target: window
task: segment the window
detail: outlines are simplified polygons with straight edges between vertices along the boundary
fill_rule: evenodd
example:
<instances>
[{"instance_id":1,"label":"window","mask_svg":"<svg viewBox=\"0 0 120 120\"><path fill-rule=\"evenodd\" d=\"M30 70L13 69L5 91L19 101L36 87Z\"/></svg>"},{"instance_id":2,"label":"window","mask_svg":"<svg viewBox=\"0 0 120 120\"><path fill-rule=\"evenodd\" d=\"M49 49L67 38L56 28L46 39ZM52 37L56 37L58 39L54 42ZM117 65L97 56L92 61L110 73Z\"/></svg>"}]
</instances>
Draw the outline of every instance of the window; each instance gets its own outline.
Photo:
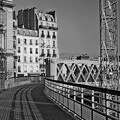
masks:
<instances>
[{"instance_id":1,"label":"window","mask_svg":"<svg viewBox=\"0 0 120 120\"><path fill-rule=\"evenodd\" d=\"M47 38L50 38L50 34L48 30L47 34Z\"/></svg>"},{"instance_id":2,"label":"window","mask_svg":"<svg viewBox=\"0 0 120 120\"><path fill-rule=\"evenodd\" d=\"M55 50L53 50L53 54L55 54Z\"/></svg>"},{"instance_id":3,"label":"window","mask_svg":"<svg viewBox=\"0 0 120 120\"><path fill-rule=\"evenodd\" d=\"M20 53L20 47L18 47L18 53Z\"/></svg>"},{"instance_id":4,"label":"window","mask_svg":"<svg viewBox=\"0 0 120 120\"><path fill-rule=\"evenodd\" d=\"M54 27L54 24L52 24L52 27Z\"/></svg>"},{"instance_id":5,"label":"window","mask_svg":"<svg viewBox=\"0 0 120 120\"><path fill-rule=\"evenodd\" d=\"M21 72L21 68L22 67L18 66L18 72Z\"/></svg>"},{"instance_id":6,"label":"window","mask_svg":"<svg viewBox=\"0 0 120 120\"><path fill-rule=\"evenodd\" d=\"M43 25L43 22L41 22L41 25Z\"/></svg>"},{"instance_id":7,"label":"window","mask_svg":"<svg viewBox=\"0 0 120 120\"><path fill-rule=\"evenodd\" d=\"M30 66L30 72L33 72L33 68L34 70L33 66Z\"/></svg>"},{"instance_id":8,"label":"window","mask_svg":"<svg viewBox=\"0 0 120 120\"><path fill-rule=\"evenodd\" d=\"M20 38L18 38L18 42L20 45Z\"/></svg>"},{"instance_id":9,"label":"window","mask_svg":"<svg viewBox=\"0 0 120 120\"><path fill-rule=\"evenodd\" d=\"M44 57L45 56L44 49L42 49L41 57Z\"/></svg>"},{"instance_id":10,"label":"window","mask_svg":"<svg viewBox=\"0 0 120 120\"><path fill-rule=\"evenodd\" d=\"M56 36L54 31L53 34L52 38L54 38L55 40Z\"/></svg>"},{"instance_id":11,"label":"window","mask_svg":"<svg viewBox=\"0 0 120 120\"><path fill-rule=\"evenodd\" d=\"M18 58L18 62L21 62L20 57L19 55Z\"/></svg>"},{"instance_id":12,"label":"window","mask_svg":"<svg viewBox=\"0 0 120 120\"><path fill-rule=\"evenodd\" d=\"M38 62L38 57L35 57L35 62Z\"/></svg>"},{"instance_id":13,"label":"window","mask_svg":"<svg viewBox=\"0 0 120 120\"><path fill-rule=\"evenodd\" d=\"M56 54L54 49L53 52L53 57L56 57Z\"/></svg>"},{"instance_id":14,"label":"window","mask_svg":"<svg viewBox=\"0 0 120 120\"><path fill-rule=\"evenodd\" d=\"M27 66L24 66L24 72L27 72Z\"/></svg>"},{"instance_id":15,"label":"window","mask_svg":"<svg viewBox=\"0 0 120 120\"><path fill-rule=\"evenodd\" d=\"M45 18L46 21L48 21L47 16Z\"/></svg>"},{"instance_id":16,"label":"window","mask_svg":"<svg viewBox=\"0 0 120 120\"><path fill-rule=\"evenodd\" d=\"M50 49L47 49L47 54L50 54Z\"/></svg>"},{"instance_id":17,"label":"window","mask_svg":"<svg viewBox=\"0 0 120 120\"><path fill-rule=\"evenodd\" d=\"M41 36L41 37L45 37L44 32L43 30Z\"/></svg>"},{"instance_id":18,"label":"window","mask_svg":"<svg viewBox=\"0 0 120 120\"><path fill-rule=\"evenodd\" d=\"M35 43L35 45L38 45L38 40L36 40Z\"/></svg>"},{"instance_id":19,"label":"window","mask_svg":"<svg viewBox=\"0 0 120 120\"><path fill-rule=\"evenodd\" d=\"M30 39L30 45L32 45L32 39Z\"/></svg>"},{"instance_id":20,"label":"window","mask_svg":"<svg viewBox=\"0 0 120 120\"><path fill-rule=\"evenodd\" d=\"M30 48L30 52L32 55L32 48Z\"/></svg>"},{"instance_id":21,"label":"window","mask_svg":"<svg viewBox=\"0 0 120 120\"><path fill-rule=\"evenodd\" d=\"M33 62L33 60L31 56L30 58L30 62Z\"/></svg>"},{"instance_id":22,"label":"window","mask_svg":"<svg viewBox=\"0 0 120 120\"><path fill-rule=\"evenodd\" d=\"M16 49L16 43L17 42L13 41L13 48Z\"/></svg>"},{"instance_id":23,"label":"window","mask_svg":"<svg viewBox=\"0 0 120 120\"><path fill-rule=\"evenodd\" d=\"M24 44L27 44L27 40L25 38L24 40Z\"/></svg>"},{"instance_id":24,"label":"window","mask_svg":"<svg viewBox=\"0 0 120 120\"><path fill-rule=\"evenodd\" d=\"M44 49L42 49L42 53L44 53Z\"/></svg>"},{"instance_id":25,"label":"window","mask_svg":"<svg viewBox=\"0 0 120 120\"><path fill-rule=\"evenodd\" d=\"M14 60L13 65L14 70L16 67L16 62Z\"/></svg>"},{"instance_id":26,"label":"window","mask_svg":"<svg viewBox=\"0 0 120 120\"><path fill-rule=\"evenodd\" d=\"M24 53L27 53L27 49L28 48L24 47Z\"/></svg>"},{"instance_id":27,"label":"window","mask_svg":"<svg viewBox=\"0 0 120 120\"><path fill-rule=\"evenodd\" d=\"M27 58L28 57L24 56L24 62L27 62Z\"/></svg>"},{"instance_id":28,"label":"window","mask_svg":"<svg viewBox=\"0 0 120 120\"><path fill-rule=\"evenodd\" d=\"M52 56L50 54L50 49L47 49L47 57L48 57Z\"/></svg>"},{"instance_id":29,"label":"window","mask_svg":"<svg viewBox=\"0 0 120 120\"><path fill-rule=\"evenodd\" d=\"M36 72L38 72L38 66L36 66Z\"/></svg>"},{"instance_id":30,"label":"window","mask_svg":"<svg viewBox=\"0 0 120 120\"><path fill-rule=\"evenodd\" d=\"M36 54L38 54L38 48L36 48L35 51Z\"/></svg>"},{"instance_id":31,"label":"window","mask_svg":"<svg viewBox=\"0 0 120 120\"><path fill-rule=\"evenodd\" d=\"M16 36L15 31L13 31L13 36ZM19 39L19 38L18 37L18 39Z\"/></svg>"},{"instance_id":32,"label":"window","mask_svg":"<svg viewBox=\"0 0 120 120\"><path fill-rule=\"evenodd\" d=\"M55 47L55 41L53 41L53 47Z\"/></svg>"}]
</instances>

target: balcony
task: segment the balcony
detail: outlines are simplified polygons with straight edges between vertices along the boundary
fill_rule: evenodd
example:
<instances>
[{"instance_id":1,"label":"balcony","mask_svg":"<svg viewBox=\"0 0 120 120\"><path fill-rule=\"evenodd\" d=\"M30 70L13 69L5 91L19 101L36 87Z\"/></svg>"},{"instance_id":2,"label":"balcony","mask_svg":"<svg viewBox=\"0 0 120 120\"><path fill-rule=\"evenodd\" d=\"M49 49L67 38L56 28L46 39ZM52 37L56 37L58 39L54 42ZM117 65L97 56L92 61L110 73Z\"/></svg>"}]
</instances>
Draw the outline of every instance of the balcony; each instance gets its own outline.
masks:
<instances>
[{"instance_id":1,"label":"balcony","mask_svg":"<svg viewBox=\"0 0 120 120\"><path fill-rule=\"evenodd\" d=\"M50 27L47 26L39 25L39 28L44 29L55 30L55 31L58 30L58 27L54 27L48 26Z\"/></svg>"},{"instance_id":2,"label":"balcony","mask_svg":"<svg viewBox=\"0 0 120 120\"><path fill-rule=\"evenodd\" d=\"M56 36L54 35L51 37L54 39L56 39Z\"/></svg>"},{"instance_id":3,"label":"balcony","mask_svg":"<svg viewBox=\"0 0 120 120\"><path fill-rule=\"evenodd\" d=\"M40 57L45 57L45 53L41 53Z\"/></svg>"},{"instance_id":4,"label":"balcony","mask_svg":"<svg viewBox=\"0 0 120 120\"><path fill-rule=\"evenodd\" d=\"M54 54L53 53L53 57L56 57L58 55Z\"/></svg>"},{"instance_id":5,"label":"balcony","mask_svg":"<svg viewBox=\"0 0 120 120\"><path fill-rule=\"evenodd\" d=\"M56 46L51 47L54 48L56 48Z\"/></svg>"},{"instance_id":6,"label":"balcony","mask_svg":"<svg viewBox=\"0 0 120 120\"><path fill-rule=\"evenodd\" d=\"M13 28L16 29L17 29L17 25L13 24Z\"/></svg>"},{"instance_id":7,"label":"balcony","mask_svg":"<svg viewBox=\"0 0 120 120\"><path fill-rule=\"evenodd\" d=\"M47 48L50 48L50 45L47 45Z\"/></svg>"},{"instance_id":8,"label":"balcony","mask_svg":"<svg viewBox=\"0 0 120 120\"><path fill-rule=\"evenodd\" d=\"M48 28L47 26L39 25L39 28L45 29L49 29Z\"/></svg>"},{"instance_id":9,"label":"balcony","mask_svg":"<svg viewBox=\"0 0 120 120\"><path fill-rule=\"evenodd\" d=\"M45 43L42 43L41 46L43 49L45 47Z\"/></svg>"},{"instance_id":10,"label":"balcony","mask_svg":"<svg viewBox=\"0 0 120 120\"><path fill-rule=\"evenodd\" d=\"M49 53L47 53L47 57L51 57L51 54Z\"/></svg>"},{"instance_id":11,"label":"balcony","mask_svg":"<svg viewBox=\"0 0 120 120\"><path fill-rule=\"evenodd\" d=\"M52 36L48 35L47 34L47 38L50 38Z\"/></svg>"},{"instance_id":12,"label":"balcony","mask_svg":"<svg viewBox=\"0 0 120 120\"><path fill-rule=\"evenodd\" d=\"M58 30L58 27L52 27L53 30Z\"/></svg>"},{"instance_id":13,"label":"balcony","mask_svg":"<svg viewBox=\"0 0 120 120\"><path fill-rule=\"evenodd\" d=\"M43 34L41 34L41 38L44 38L46 36Z\"/></svg>"},{"instance_id":14,"label":"balcony","mask_svg":"<svg viewBox=\"0 0 120 120\"><path fill-rule=\"evenodd\" d=\"M13 56L15 61L19 58L15 55Z\"/></svg>"},{"instance_id":15,"label":"balcony","mask_svg":"<svg viewBox=\"0 0 120 120\"><path fill-rule=\"evenodd\" d=\"M16 36L14 35L13 34L13 38L16 39Z\"/></svg>"},{"instance_id":16,"label":"balcony","mask_svg":"<svg viewBox=\"0 0 120 120\"><path fill-rule=\"evenodd\" d=\"M16 45L14 44L13 43L13 48L16 49Z\"/></svg>"}]
</instances>

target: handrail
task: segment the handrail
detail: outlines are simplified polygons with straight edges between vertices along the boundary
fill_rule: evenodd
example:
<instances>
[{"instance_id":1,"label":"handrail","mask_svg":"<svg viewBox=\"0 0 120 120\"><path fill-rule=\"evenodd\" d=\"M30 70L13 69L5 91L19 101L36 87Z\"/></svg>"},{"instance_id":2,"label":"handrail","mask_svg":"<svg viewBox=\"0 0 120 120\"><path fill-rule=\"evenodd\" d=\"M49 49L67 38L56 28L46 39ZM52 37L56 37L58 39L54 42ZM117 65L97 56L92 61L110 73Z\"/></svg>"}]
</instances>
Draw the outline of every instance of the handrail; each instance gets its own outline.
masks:
<instances>
[{"instance_id":1,"label":"handrail","mask_svg":"<svg viewBox=\"0 0 120 120\"><path fill-rule=\"evenodd\" d=\"M71 83L67 82L59 81L46 78L46 80L58 83L62 83L66 85L70 85L78 87L82 87L87 89L88 87L88 89L102 92L112 94L120 96L118 95L120 95L120 91L108 89L106 88L101 88L94 86L85 85L78 83L80 84L75 83Z\"/></svg>"}]
</instances>

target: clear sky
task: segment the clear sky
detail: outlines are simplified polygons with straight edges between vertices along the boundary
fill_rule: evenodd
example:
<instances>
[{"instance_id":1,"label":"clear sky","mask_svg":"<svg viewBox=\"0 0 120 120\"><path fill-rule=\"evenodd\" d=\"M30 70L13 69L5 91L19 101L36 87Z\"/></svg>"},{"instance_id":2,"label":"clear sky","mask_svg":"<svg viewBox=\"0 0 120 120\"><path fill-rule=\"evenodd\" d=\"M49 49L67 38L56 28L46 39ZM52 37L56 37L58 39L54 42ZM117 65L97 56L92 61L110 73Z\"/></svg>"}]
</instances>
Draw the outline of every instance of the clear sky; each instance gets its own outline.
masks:
<instances>
[{"instance_id":1,"label":"clear sky","mask_svg":"<svg viewBox=\"0 0 120 120\"><path fill-rule=\"evenodd\" d=\"M87 54L92 56L95 55L99 55L99 10L98 12L99 7L98 2L100 0L14 0L14 2L16 5L15 10L17 10L32 7L37 7L38 10L42 10L47 11L52 10L56 10L58 19L58 40L59 52L61 53L80 54Z\"/></svg>"}]
</instances>

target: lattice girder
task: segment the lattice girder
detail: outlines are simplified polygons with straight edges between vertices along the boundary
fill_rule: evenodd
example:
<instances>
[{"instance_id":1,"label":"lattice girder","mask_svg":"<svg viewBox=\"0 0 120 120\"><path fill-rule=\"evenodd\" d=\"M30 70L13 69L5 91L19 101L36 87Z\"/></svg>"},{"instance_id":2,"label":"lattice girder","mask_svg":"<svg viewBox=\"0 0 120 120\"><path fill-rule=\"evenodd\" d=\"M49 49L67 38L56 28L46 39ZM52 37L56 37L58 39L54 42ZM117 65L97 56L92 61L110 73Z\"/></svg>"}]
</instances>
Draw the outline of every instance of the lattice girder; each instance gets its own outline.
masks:
<instances>
[{"instance_id":1,"label":"lattice girder","mask_svg":"<svg viewBox=\"0 0 120 120\"><path fill-rule=\"evenodd\" d=\"M58 66L59 66L61 65L57 65L57 69L58 71L59 69L58 75L57 73L57 78L61 78L63 80L61 81L69 82L82 83L86 84L93 83L97 83L99 79L99 69L97 65L89 64L89 65L82 63L84 64L80 63L62 63L64 64L59 63L63 66L59 67ZM59 64L58 62L57 64Z\"/></svg>"}]
</instances>

